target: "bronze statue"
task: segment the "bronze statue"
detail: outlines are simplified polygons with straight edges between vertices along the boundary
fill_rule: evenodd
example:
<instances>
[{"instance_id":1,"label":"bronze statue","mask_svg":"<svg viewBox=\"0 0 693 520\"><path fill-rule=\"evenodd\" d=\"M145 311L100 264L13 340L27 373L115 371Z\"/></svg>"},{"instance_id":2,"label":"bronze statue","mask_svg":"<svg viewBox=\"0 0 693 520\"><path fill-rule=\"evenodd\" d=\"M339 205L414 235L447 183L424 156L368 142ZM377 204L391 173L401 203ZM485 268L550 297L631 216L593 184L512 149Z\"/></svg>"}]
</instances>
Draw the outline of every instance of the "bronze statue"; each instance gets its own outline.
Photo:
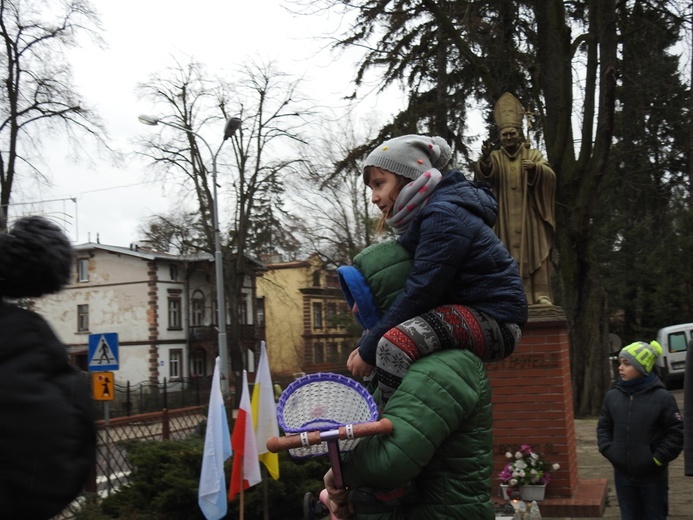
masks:
<instances>
[{"instance_id":1,"label":"bronze statue","mask_svg":"<svg viewBox=\"0 0 693 520\"><path fill-rule=\"evenodd\" d=\"M511 93L504 93L494 107L494 119L499 130L500 148L495 151L493 144L487 140L482 145L482 155L475 165L476 179L490 182L499 202L499 215L494 229L517 262L522 276L529 305L553 305L550 281L550 255L555 227L554 204L556 178L555 173L539 151L528 147L522 129L523 107Z\"/></svg>"}]
</instances>

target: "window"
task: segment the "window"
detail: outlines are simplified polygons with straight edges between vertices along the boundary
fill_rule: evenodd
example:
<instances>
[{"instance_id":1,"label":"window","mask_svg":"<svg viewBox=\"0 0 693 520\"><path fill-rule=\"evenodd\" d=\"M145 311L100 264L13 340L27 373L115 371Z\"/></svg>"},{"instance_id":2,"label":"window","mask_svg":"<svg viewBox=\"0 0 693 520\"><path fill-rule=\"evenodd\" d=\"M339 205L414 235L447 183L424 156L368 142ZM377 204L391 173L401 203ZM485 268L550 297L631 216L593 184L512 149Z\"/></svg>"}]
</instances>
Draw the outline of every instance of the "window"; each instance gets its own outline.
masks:
<instances>
[{"instance_id":1,"label":"window","mask_svg":"<svg viewBox=\"0 0 693 520\"><path fill-rule=\"evenodd\" d=\"M340 284L338 275L335 273L330 273L326 274L326 287L329 288L340 288Z\"/></svg>"},{"instance_id":2,"label":"window","mask_svg":"<svg viewBox=\"0 0 693 520\"><path fill-rule=\"evenodd\" d=\"M247 303L248 299L246 294L241 294L240 301L238 305L238 312L240 323L243 325L249 325L248 316L248 307Z\"/></svg>"},{"instance_id":3,"label":"window","mask_svg":"<svg viewBox=\"0 0 693 520\"><path fill-rule=\"evenodd\" d=\"M334 302L329 302L326 306L326 318L328 327L332 327L334 328L339 326L337 318L337 304Z\"/></svg>"},{"instance_id":4,"label":"window","mask_svg":"<svg viewBox=\"0 0 693 520\"><path fill-rule=\"evenodd\" d=\"M89 361L87 353L78 353L74 355L74 362L73 360L74 365L85 372L89 372Z\"/></svg>"},{"instance_id":5,"label":"window","mask_svg":"<svg viewBox=\"0 0 693 520\"><path fill-rule=\"evenodd\" d=\"M321 281L320 271L315 270L313 274L313 286L316 287L320 287L321 285L320 281Z\"/></svg>"},{"instance_id":6,"label":"window","mask_svg":"<svg viewBox=\"0 0 693 520\"><path fill-rule=\"evenodd\" d=\"M322 303L316 302L313 305L313 328L318 329L323 329Z\"/></svg>"},{"instance_id":7,"label":"window","mask_svg":"<svg viewBox=\"0 0 693 520\"><path fill-rule=\"evenodd\" d=\"M172 379L177 379L182 377L182 349L170 349L169 352L169 377Z\"/></svg>"},{"instance_id":8,"label":"window","mask_svg":"<svg viewBox=\"0 0 693 520\"><path fill-rule=\"evenodd\" d=\"M259 326L265 326L265 302L264 298L257 298L256 301L256 324Z\"/></svg>"},{"instance_id":9,"label":"window","mask_svg":"<svg viewBox=\"0 0 693 520\"><path fill-rule=\"evenodd\" d=\"M206 375L206 352L202 349L198 349L192 353L190 366L191 376L202 376Z\"/></svg>"},{"instance_id":10,"label":"window","mask_svg":"<svg viewBox=\"0 0 693 520\"><path fill-rule=\"evenodd\" d=\"M192 326L199 326L203 325L205 316L205 298L203 293L199 290L195 290L192 297Z\"/></svg>"},{"instance_id":11,"label":"window","mask_svg":"<svg viewBox=\"0 0 693 520\"><path fill-rule=\"evenodd\" d=\"M330 343L328 346L328 362L333 363L339 363L340 361L339 348L338 344L334 343Z\"/></svg>"},{"instance_id":12,"label":"window","mask_svg":"<svg viewBox=\"0 0 693 520\"><path fill-rule=\"evenodd\" d=\"M89 332L89 308L88 304L81 304L77 306L77 332Z\"/></svg>"},{"instance_id":13,"label":"window","mask_svg":"<svg viewBox=\"0 0 693 520\"><path fill-rule=\"evenodd\" d=\"M246 352L246 369L248 373L254 373L255 371L255 352L251 349L247 349Z\"/></svg>"},{"instance_id":14,"label":"window","mask_svg":"<svg viewBox=\"0 0 693 520\"><path fill-rule=\"evenodd\" d=\"M82 258L77 260L78 282L89 282L89 260L86 258Z\"/></svg>"},{"instance_id":15,"label":"window","mask_svg":"<svg viewBox=\"0 0 693 520\"><path fill-rule=\"evenodd\" d=\"M168 302L168 329L181 329L181 299L178 297L169 297Z\"/></svg>"},{"instance_id":16,"label":"window","mask_svg":"<svg viewBox=\"0 0 693 520\"><path fill-rule=\"evenodd\" d=\"M324 348L322 344L318 343L313 346L314 352L314 363L316 364L320 364L325 362L325 357Z\"/></svg>"},{"instance_id":17,"label":"window","mask_svg":"<svg viewBox=\"0 0 693 520\"><path fill-rule=\"evenodd\" d=\"M688 341L686 337L686 331L678 331L680 332L670 333L668 339L669 348L669 352L674 353L679 352L683 352L687 350L687 345Z\"/></svg>"},{"instance_id":18,"label":"window","mask_svg":"<svg viewBox=\"0 0 693 520\"><path fill-rule=\"evenodd\" d=\"M169 266L170 278L173 282L178 280L178 266L175 264L171 264Z\"/></svg>"}]
</instances>

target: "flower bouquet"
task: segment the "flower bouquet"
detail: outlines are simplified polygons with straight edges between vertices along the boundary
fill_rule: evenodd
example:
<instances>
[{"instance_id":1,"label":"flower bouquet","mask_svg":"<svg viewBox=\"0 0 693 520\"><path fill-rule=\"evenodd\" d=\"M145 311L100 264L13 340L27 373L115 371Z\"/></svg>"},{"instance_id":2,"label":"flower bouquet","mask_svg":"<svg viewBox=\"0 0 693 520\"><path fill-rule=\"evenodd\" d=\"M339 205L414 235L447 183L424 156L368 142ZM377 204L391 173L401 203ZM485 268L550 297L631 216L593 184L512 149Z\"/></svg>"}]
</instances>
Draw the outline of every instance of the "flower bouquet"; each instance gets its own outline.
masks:
<instances>
[{"instance_id":1,"label":"flower bouquet","mask_svg":"<svg viewBox=\"0 0 693 520\"><path fill-rule=\"evenodd\" d=\"M545 486L550 481L551 471L557 471L560 467L559 463L549 464L535 451L531 445L525 444L520 446L518 450L506 453L506 458L511 460L498 475L501 481L501 483L508 486L508 491L513 493L518 489L522 495L522 487L531 486Z\"/></svg>"}]
</instances>

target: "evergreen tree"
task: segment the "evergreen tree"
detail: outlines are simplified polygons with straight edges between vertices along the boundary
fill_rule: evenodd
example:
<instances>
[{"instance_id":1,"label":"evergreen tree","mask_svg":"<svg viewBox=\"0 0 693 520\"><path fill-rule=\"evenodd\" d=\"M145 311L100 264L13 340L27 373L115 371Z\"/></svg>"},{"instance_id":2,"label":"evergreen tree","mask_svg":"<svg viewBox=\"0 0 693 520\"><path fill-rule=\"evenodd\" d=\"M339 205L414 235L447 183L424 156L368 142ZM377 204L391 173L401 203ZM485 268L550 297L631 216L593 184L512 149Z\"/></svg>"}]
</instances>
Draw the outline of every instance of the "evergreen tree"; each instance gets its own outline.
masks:
<instances>
[{"instance_id":1,"label":"evergreen tree","mask_svg":"<svg viewBox=\"0 0 693 520\"><path fill-rule=\"evenodd\" d=\"M601 404L601 393L608 383L608 370L604 362L606 338L605 295L594 272L593 259L594 235L590 224L610 150L615 104L616 64L617 49L614 0L594 0L566 3L540 0L511 2L496 0L477 2L442 2L435 0L324 0L329 5L355 9L358 13L350 30L340 41L340 45L359 44L369 49L355 78L359 85L365 70L376 67L383 72L382 86L398 83L411 91L409 108L383 127L377 138L354 152L365 153L381 138L402 132L402 121L407 131L434 133L447 137L464 154L464 125L467 104L472 100L481 100L490 109L503 91L511 91L536 112L549 159L558 175L557 205L560 296L567 315L573 348L571 354L577 413L596 412ZM584 55L586 75L581 149L576 151L572 128L573 90L573 62L577 49ZM416 111L426 96L436 93L434 117ZM585 33L571 41L571 19L587 20ZM439 125L445 119L448 123L447 132Z\"/></svg>"},{"instance_id":2,"label":"evergreen tree","mask_svg":"<svg viewBox=\"0 0 693 520\"><path fill-rule=\"evenodd\" d=\"M599 214L595 221L603 237L599 257L603 272L601 277L608 291L610 314L618 316L611 329L622 336L624 343L653 337L661 326L693 320L681 280L680 259L682 232L680 225L686 205L682 204L682 197L687 197L686 154L689 120L686 109L688 93L679 73L678 56L671 54L672 47L678 43L683 20L643 1L637 1L630 5L622 4L617 12L622 51L620 67L622 77L617 93L619 101L612 158L604 190L600 194Z\"/></svg>"}]
</instances>

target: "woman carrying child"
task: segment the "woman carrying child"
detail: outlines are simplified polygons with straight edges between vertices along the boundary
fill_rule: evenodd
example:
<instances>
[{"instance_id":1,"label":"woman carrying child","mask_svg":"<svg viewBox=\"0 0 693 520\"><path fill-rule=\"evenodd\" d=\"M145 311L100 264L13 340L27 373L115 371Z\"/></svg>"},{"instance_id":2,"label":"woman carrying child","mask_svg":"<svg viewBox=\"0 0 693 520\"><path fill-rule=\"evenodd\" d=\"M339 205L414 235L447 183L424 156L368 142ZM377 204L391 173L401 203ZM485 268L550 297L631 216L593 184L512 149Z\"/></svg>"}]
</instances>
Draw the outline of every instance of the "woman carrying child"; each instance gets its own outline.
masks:
<instances>
[{"instance_id":1,"label":"woman carrying child","mask_svg":"<svg viewBox=\"0 0 693 520\"><path fill-rule=\"evenodd\" d=\"M452 156L450 146L440 137L408 135L389 140L367 156L363 179L372 191L372 201L382 211L383 221L398 234L397 243L371 249L355 261L354 270L341 271L344 293L366 331L346 364L354 376L369 376L375 365L379 389L374 395L386 417L393 422L393 435L364 438L346 458L341 468L346 489L335 489L332 469L324 476L328 505L334 518L365 518L382 520L460 518L493 519L490 481L493 463L491 387L482 362L498 361L510 356L521 340L521 329L527 319L527 302L517 265L492 229L497 213L497 202L489 188L468 181L460 171L440 172ZM393 271L380 278L377 271L394 266ZM363 496L376 496L376 500L365 501ZM382 490L390 491L384 500Z\"/></svg>"}]
</instances>

